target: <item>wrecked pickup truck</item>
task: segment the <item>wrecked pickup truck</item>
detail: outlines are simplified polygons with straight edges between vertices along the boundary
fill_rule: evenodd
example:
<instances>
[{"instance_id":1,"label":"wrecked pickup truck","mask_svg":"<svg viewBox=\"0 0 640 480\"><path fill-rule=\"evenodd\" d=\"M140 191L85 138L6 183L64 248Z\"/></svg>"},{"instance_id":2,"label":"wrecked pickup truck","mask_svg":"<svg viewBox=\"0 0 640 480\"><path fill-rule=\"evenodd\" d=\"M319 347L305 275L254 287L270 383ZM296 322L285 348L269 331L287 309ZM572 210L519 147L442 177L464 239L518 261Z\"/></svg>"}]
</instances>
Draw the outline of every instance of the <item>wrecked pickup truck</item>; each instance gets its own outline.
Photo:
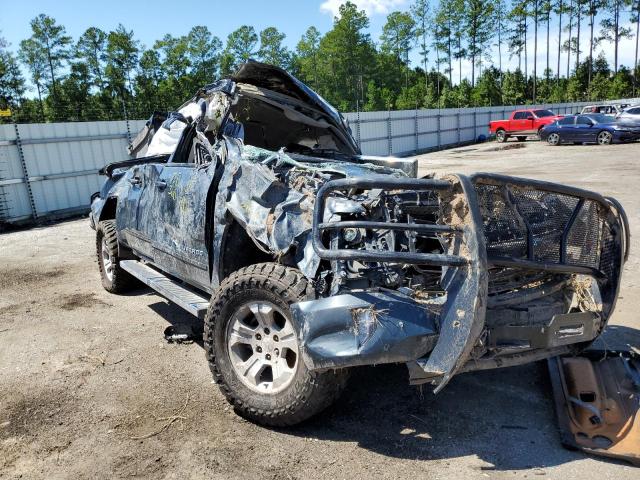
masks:
<instances>
[{"instance_id":1,"label":"wrecked pickup truck","mask_svg":"<svg viewBox=\"0 0 640 480\"><path fill-rule=\"evenodd\" d=\"M243 65L233 77L207 85L175 113L155 113L130 147L134 159L108 165L102 172L108 180L92 198L90 221L97 233L97 253L103 286L112 293L123 292L139 280L204 321L204 347L215 381L239 414L266 425L293 425L313 415L334 401L344 388L350 367L400 362L407 364L412 384L432 383L438 392L459 372L509 366L580 351L601 333L614 309L630 232L620 203L595 193L562 185L491 174L428 176L417 178L417 161L363 156L345 119L316 93L282 69L252 61Z\"/></svg>"}]
</instances>

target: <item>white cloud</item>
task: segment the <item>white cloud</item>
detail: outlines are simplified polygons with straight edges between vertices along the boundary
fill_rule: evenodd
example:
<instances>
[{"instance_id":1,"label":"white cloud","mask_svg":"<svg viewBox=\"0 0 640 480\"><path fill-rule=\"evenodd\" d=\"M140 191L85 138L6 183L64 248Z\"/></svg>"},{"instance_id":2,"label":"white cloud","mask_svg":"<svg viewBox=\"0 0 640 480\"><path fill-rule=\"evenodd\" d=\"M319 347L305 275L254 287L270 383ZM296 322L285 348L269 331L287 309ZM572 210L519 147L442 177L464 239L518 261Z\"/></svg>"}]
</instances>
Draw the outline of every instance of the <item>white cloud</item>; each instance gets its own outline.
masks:
<instances>
[{"instance_id":1,"label":"white cloud","mask_svg":"<svg viewBox=\"0 0 640 480\"><path fill-rule=\"evenodd\" d=\"M407 0L349 0L353 3L356 4L359 9L365 11L369 16L378 14L385 15L397 9L405 7L407 4ZM326 13L336 16L339 12L339 7L348 0L325 0L320 6L320 11Z\"/></svg>"}]
</instances>

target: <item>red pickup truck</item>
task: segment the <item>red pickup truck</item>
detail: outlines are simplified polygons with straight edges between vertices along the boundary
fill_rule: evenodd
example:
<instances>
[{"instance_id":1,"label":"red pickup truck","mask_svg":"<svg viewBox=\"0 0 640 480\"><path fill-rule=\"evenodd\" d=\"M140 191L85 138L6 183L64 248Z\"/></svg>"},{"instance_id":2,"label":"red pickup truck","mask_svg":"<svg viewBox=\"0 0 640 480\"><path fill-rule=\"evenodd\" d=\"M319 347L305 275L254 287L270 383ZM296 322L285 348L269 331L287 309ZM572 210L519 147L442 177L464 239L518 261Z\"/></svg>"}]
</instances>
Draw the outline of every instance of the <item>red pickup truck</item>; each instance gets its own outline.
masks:
<instances>
[{"instance_id":1,"label":"red pickup truck","mask_svg":"<svg viewBox=\"0 0 640 480\"><path fill-rule=\"evenodd\" d=\"M498 142L504 142L511 136L515 136L520 141L526 140L527 136L538 134L543 127L563 117L548 110L540 109L529 109L525 110L517 110L513 112L508 120L504 120L490 121L489 126L490 135L494 133Z\"/></svg>"}]
</instances>

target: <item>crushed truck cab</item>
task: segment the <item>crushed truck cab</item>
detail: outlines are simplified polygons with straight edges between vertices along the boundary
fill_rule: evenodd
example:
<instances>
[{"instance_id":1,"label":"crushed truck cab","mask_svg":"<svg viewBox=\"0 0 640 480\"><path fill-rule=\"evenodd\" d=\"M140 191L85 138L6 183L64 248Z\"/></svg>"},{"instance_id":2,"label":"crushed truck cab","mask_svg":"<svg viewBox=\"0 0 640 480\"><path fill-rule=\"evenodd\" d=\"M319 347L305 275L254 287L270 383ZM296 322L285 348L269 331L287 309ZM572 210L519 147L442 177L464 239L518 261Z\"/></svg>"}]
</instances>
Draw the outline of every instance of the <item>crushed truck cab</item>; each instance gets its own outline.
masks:
<instances>
[{"instance_id":1,"label":"crushed truck cab","mask_svg":"<svg viewBox=\"0 0 640 480\"><path fill-rule=\"evenodd\" d=\"M135 158L112 164L102 170L108 180L92 200L91 223L97 231L97 250L104 288L117 294L140 280L204 321L207 357L216 382L239 413L264 425L291 425L310 417L336 399L352 366L406 363L412 384L433 383L437 392L457 373L519 364L582 350L602 332L614 308L629 243L629 226L620 203L595 193L557 184L491 174L426 176L418 179L416 160L362 156L345 119L312 90L279 68L251 61L241 67L234 77L206 86L176 112L155 113L130 149Z\"/></svg>"}]
</instances>

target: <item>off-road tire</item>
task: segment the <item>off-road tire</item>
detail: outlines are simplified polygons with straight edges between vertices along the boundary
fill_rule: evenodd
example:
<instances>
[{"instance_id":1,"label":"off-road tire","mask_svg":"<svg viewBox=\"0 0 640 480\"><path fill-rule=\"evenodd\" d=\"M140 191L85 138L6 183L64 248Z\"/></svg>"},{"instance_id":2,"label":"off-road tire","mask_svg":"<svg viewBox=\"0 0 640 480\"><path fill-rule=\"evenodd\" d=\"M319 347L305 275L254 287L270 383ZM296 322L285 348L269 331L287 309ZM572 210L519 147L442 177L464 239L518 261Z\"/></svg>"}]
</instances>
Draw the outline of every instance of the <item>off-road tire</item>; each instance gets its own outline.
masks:
<instances>
[{"instance_id":1,"label":"off-road tire","mask_svg":"<svg viewBox=\"0 0 640 480\"><path fill-rule=\"evenodd\" d=\"M507 138L508 140L508 136L506 133L504 129L501 128L496 131L496 138L497 142L502 143L506 142Z\"/></svg>"},{"instance_id":2,"label":"off-road tire","mask_svg":"<svg viewBox=\"0 0 640 480\"><path fill-rule=\"evenodd\" d=\"M298 424L323 410L336 400L345 387L348 374L346 370L315 372L308 371L300 351L296 372L290 384L283 390L276 393L258 393L245 385L232 366L228 350L227 326L238 309L249 301L269 301L288 313L290 304L308 299L308 281L298 270L273 263L262 263L240 269L225 279L212 297L204 324L204 345L208 362L215 381L226 398L238 414L252 421L263 425L280 427Z\"/></svg>"},{"instance_id":3,"label":"off-road tire","mask_svg":"<svg viewBox=\"0 0 640 480\"><path fill-rule=\"evenodd\" d=\"M127 272L121 268L119 264L120 260L118 254L118 241L115 220L106 220L98 223L96 230L96 248L101 279L103 287L110 293L123 293L133 289L139 286L139 282ZM112 271L111 280L107 275L105 269L102 252L102 246L103 238L112 260Z\"/></svg>"}]
</instances>

